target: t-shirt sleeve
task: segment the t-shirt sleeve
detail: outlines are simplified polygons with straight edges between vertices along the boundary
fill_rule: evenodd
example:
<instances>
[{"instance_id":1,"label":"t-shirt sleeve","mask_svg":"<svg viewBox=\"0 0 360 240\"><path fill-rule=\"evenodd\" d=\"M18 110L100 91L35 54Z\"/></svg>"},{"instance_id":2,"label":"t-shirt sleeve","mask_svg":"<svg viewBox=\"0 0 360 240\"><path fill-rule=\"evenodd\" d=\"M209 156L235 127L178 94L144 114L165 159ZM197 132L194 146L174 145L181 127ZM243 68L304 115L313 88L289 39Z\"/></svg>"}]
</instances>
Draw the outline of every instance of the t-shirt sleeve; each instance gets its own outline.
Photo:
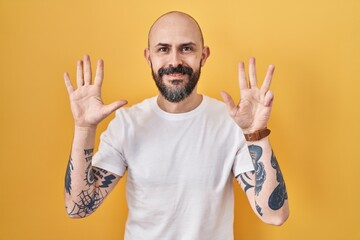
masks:
<instances>
[{"instance_id":1,"label":"t-shirt sleeve","mask_svg":"<svg viewBox=\"0 0 360 240\"><path fill-rule=\"evenodd\" d=\"M233 166L233 173L235 177L242 173L250 171L253 171L254 169L253 163L251 158L247 144L244 137L241 135L242 136L241 143L237 152L235 158Z\"/></svg>"},{"instance_id":2,"label":"t-shirt sleeve","mask_svg":"<svg viewBox=\"0 0 360 240\"><path fill-rule=\"evenodd\" d=\"M125 129L118 110L114 119L110 123L105 131L101 134L99 147L98 150L94 156L92 161L92 165L96 167L101 168L108 171L120 176L124 175L127 168L127 163L123 151L123 144L125 136Z\"/></svg>"}]
</instances>

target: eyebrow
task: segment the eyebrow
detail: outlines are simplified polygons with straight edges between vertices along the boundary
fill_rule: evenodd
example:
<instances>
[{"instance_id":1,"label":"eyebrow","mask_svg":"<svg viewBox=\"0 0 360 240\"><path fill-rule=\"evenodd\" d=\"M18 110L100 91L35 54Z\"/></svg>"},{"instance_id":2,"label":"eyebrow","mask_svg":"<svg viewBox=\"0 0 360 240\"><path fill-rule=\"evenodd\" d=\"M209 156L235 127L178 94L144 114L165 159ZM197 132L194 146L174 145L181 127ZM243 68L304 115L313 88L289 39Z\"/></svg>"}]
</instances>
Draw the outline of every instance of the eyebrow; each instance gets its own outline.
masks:
<instances>
[{"instance_id":1,"label":"eyebrow","mask_svg":"<svg viewBox=\"0 0 360 240\"><path fill-rule=\"evenodd\" d=\"M167 47L172 46L170 44L166 43L160 43L162 42L158 43L158 44L154 46L156 47L161 46L163 47ZM196 43L192 42L189 42L185 43L179 45L181 46L190 46L188 45L196 46Z\"/></svg>"},{"instance_id":2,"label":"eyebrow","mask_svg":"<svg viewBox=\"0 0 360 240\"><path fill-rule=\"evenodd\" d=\"M155 45L155 47L162 46L170 46L170 44L162 43L157 43L159 44Z\"/></svg>"}]
</instances>

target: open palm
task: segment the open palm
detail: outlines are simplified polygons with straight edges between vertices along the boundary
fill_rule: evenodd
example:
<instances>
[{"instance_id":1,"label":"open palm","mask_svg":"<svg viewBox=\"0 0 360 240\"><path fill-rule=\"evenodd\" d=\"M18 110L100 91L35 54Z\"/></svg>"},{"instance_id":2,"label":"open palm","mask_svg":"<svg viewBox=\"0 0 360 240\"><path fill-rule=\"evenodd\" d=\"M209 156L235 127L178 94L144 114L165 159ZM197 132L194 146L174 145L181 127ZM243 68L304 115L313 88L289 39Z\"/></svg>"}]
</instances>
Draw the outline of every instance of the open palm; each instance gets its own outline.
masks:
<instances>
[{"instance_id":1,"label":"open palm","mask_svg":"<svg viewBox=\"0 0 360 240\"><path fill-rule=\"evenodd\" d=\"M227 92L222 92L221 95L229 110L230 114L239 127L241 127L244 133L251 133L266 128L270 115L272 107L272 103L274 96L270 88L272 77L274 70L274 66L270 65L260 90L257 85L257 81L255 63L255 59L251 58L249 62L249 85L246 79L245 67L243 61L239 65L239 83L241 100L238 105L235 104L231 96Z\"/></svg>"},{"instance_id":2,"label":"open palm","mask_svg":"<svg viewBox=\"0 0 360 240\"><path fill-rule=\"evenodd\" d=\"M127 103L125 100L118 100L108 105L104 105L101 96L101 89L104 72L104 65L102 60L99 60L97 66L96 73L93 85L91 80L92 76L90 58L87 54L84 57L84 61L77 61L77 73L76 80L78 89L74 90L67 72L64 75L65 84L69 94L71 108L76 127L96 127L100 122L114 111Z\"/></svg>"}]
</instances>

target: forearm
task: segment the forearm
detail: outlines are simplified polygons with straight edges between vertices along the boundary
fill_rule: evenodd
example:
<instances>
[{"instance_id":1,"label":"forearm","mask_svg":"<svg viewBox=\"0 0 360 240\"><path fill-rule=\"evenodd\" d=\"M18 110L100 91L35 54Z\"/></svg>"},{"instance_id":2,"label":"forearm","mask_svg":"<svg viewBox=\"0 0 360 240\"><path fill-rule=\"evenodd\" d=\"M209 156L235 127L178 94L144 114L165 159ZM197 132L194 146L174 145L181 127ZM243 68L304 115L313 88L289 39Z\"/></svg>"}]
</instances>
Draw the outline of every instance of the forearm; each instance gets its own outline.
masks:
<instances>
[{"instance_id":1,"label":"forearm","mask_svg":"<svg viewBox=\"0 0 360 240\"><path fill-rule=\"evenodd\" d=\"M83 201L92 200L96 195L96 188L94 182L94 177L91 162L93 153L96 129L94 128L83 128L75 127L74 137L72 147L65 178L65 203L68 214L72 217L84 217L92 213L92 208L83 208L87 203Z\"/></svg>"},{"instance_id":2,"label":"forearm","mask_svg":"<svg viewBox=\"0 0 360 240\"><path fill-rule=\"evenodd\" d=\"M246 193L252 207L259 217L265 222L276 225L281 225L287 218L289 214L287 195L285 183L277 160L273 152L268 137L255 142L248 142L250 154L254 164L255 171L250 173L243 173L236 178Z\"/></svg>"}]
</instances>

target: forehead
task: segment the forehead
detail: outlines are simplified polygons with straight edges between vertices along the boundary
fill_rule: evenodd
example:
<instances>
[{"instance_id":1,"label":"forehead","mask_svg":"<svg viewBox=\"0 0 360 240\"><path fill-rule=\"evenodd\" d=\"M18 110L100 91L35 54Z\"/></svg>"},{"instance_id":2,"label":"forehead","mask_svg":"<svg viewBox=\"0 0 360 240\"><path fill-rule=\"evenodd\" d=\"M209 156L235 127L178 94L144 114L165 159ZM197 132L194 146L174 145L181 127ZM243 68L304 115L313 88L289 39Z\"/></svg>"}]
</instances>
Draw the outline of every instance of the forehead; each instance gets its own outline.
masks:
<instances>
[{"instance_id":1,"label":"forehead","mask_svg":"<svg viewBox=\"0 0 360 240\"><path fill-rule=\"evenodd\" d=\"M196 22L190 17L186 15L176 13L173 13L160 17L153 25L149 33L149 47L154 46L158 44L158 43L175 44L175 45L180 44L191 42L195 43L197 45L201 45L201 32Z\"/></svg>"}]
</instances>

